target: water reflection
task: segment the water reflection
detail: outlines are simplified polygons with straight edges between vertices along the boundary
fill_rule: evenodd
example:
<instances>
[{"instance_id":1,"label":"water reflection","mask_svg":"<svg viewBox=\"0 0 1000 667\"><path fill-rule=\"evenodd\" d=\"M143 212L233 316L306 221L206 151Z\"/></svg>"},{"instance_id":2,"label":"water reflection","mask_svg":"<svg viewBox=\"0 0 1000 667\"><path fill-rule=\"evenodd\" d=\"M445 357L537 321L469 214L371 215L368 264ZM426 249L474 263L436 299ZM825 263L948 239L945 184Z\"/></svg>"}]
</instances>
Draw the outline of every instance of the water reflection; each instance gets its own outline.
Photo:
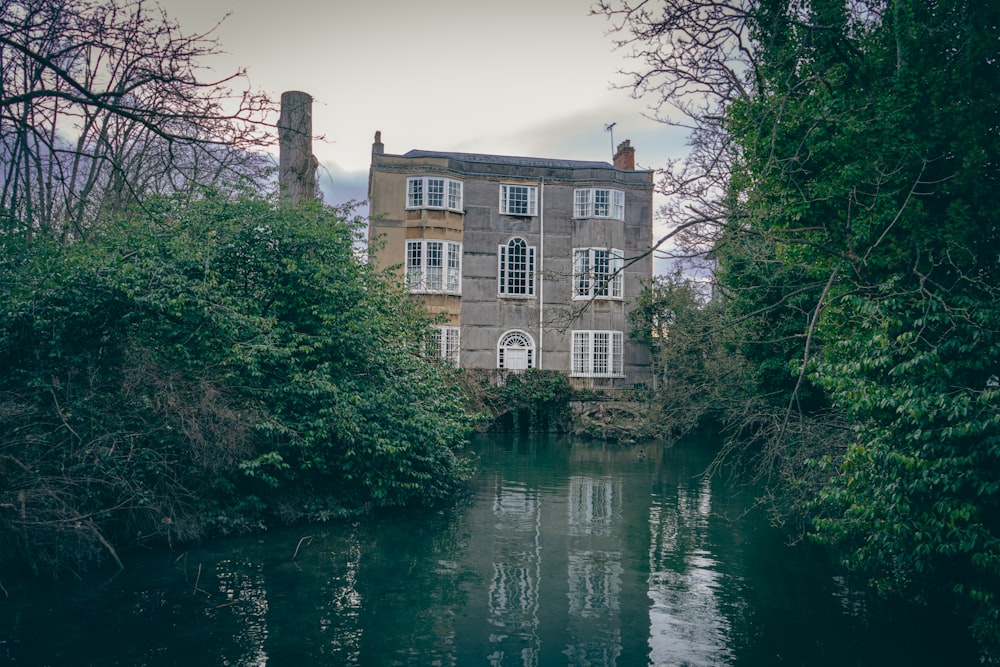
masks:
<instances>
[{"instance_id":1,"label":"water reflection","mask_svg":"<svg viewBox=\"0 0 1000 667\"><path fill-rule=\"evenodd\" d=\"M570 642L564 651L571 664L615 665L622 653L622 634L619 616L622 587L622 481L620 477L575 474L570 476L568 487L568 513L567 577ZM616 524L619 528L618 535L614 530Z\"/></svg>"},{"instance_id":2,"label":"water reflection","mask_svg":"<svg viewBox=\"0 0 1000 667\"><path fill-rule=\"evenodd\" d=\"M493 549L492 576L489 587L489 623L494 627L488 639L492 650L486 657L490 665L520 664L526 667L538 665L541 640L539 636L539 607L541 555L541 506L537 492L529 491L523 483L506 484L496 480L492 509L495 519L495 541ZM513 656L513 662L504 662Z\"/></svg>"},{"instance_id":3,"label":"water reflection","mask_svg":"<svg viewBox=\"0 0 1000 667\"><path fill-rule=\"evenodd\" d=\"M650 659L653 664L702 666L729 664L733 654L726 642L730 634L730 624L722 612L718 598L724 581L707 535L711 514L711 483L705 477L700 484L692 486L680 480L675 488L654 494L649 513L650 538L649 559L649 596L652 601L650 612ZM738 586L738 582L728 581L726 587L731 591Z\"/></svg>"},{"instance_id":4,"label":"water reflection","mask_svg":"<svg viewBox=\"0 0 1000 667\"><path fill-rule=\"evenodd\" d=\"M227 559L219 562L216 568L217 591L222 600L210 612L206 610L206 615L210 617L215 611L225 608L231 608L231 613L240 629L234 636L242 654L232 656L221 656L221 664L251 667L261 667L267 664L268 659L265 646L268 634L267 625L268 599L262 564L250 562L235 562Z\"/></svg>"},{"instance_id":5,"label":"water reflection","mask_svg":"<svg viewBox=\"0 0 1000 667\"><path fill-rule=\"evenodd\" d=\"M380 518L216 542L185 554L132 559L127 570L112 581L82 586L72 595L35 588L0 599L0 663L75 667L117 665L160 667L179 664L254 667L315 664L326 665L660 666L883 665L975 664L956 652L957 640L935 650L934 642L944 636L939 620L916 626L912 616L892 624L872 622L870 599L800 550L792 551L756 517L741 517L744 501L700 475L712 454L698 445L670 448L647 444L641 457L630 449L565 439L525 440L491 437L478 443L483 468L469 502L438 512L397 513Z\"/></svg>"}]
</instances>

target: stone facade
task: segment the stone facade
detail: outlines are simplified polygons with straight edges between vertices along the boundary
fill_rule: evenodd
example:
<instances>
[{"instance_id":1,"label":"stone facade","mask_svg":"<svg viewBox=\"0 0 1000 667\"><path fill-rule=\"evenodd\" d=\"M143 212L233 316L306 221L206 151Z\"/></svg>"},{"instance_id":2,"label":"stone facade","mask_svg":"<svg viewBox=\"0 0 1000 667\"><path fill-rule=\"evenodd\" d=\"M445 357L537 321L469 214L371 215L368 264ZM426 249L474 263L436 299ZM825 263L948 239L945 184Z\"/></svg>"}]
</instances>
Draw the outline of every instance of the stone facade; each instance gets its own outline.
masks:
<instances>
[{"instance_id":1,"label":"stone facade","mask_svg":"<svg viewBox=\"0 0 1000 667\"><path fill-rule=\"evenodd\" d=\"M410 278L411 291L435 313L446 313L448 324L460 331L458 361L462 367L480 369L531 367L562 371L574 377L642 379L649 371L648 352L630 340L627 314L651 273L653 172L634 169L634 151L627 140L620 145L613 164L605 162L549 159L414 150L402 155L385 154L380 134L375 134L369 183L370 217L369 241L379 267L398 266L401 278ZM427 259L441 250L461 250L460 283L441 290L436 276L430 290L412 280L421 271L438 272L441 259ZM510 332L516 332L506 357L499 349ZM423 189L446 189L429 200Z\"/></svg>"}]
</instances>

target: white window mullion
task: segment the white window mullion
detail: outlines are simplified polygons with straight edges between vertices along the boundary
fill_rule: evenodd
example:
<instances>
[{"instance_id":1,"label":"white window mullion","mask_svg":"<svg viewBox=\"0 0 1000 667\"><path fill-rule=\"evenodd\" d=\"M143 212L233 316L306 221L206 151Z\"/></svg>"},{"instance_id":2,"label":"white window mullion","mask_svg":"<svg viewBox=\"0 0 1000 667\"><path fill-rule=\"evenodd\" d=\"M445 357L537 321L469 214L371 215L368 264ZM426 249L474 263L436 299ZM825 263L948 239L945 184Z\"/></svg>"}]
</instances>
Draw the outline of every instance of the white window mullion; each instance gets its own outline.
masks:
<instances>
[{"instance_id":1,"label":"white window mullion","mask_svg":"<svg viewBox=\"0 0 1000 667\"><path fill-rule=\"evenodd\" d=\"M573 297L584 297L590 295L589 266L589 249L576 249L574 252L574 276Z\"/></svg>"},{"instance_id":2,"label":"white window mullion","mask_svg":"<svg viewBox=\"0 0 1000 667\"><path fill-rule=\"evenodd\" d=\"M624 191L620 190L603 188L579 188L574 191L574 218L595 218L624 220Z\"/></svg>"},{"instance_id":3,"label":"white window mullion","mask_svg":"<svg viewBox=\"0 0 1000 667\"><path fill-rule=\"evenodd\" d=\"M407 208L419 208L423 206L423 189L424 179L420 178L409 178L407 181Z\"/></svg>"},{"instance_id":4,"label":"white window mullion","mask_svg":"<svg viewBox=\"0 0 1000 667\"><path fill-rule=\"evenodd\" d=\"M419 241L408 241L406 244L406 262L405 266L406 282L407 287L412 291L417 291L423 289L423 265L422 256L423 244Z\"/></svg>"},{"instance_id":5,"label":"white window mullion","mask_svg":"<svg viewBox=\"0 0 1000 667\"><path fill-rule=\"evenodd\" d=\"M461 282L461 248L460 244L454 243L447 243L447 278L446 291L454 293L460 292Z\"/></svg>"},{"instance_id":6,"label":"white window mullion","mask_svg":"<svg viewBox=\"0 0 1000 667\"><path fill-rule=\"evenodd\" d=\"M589 332L585 331L574 331L572 341L572 374L577 375L588 375L590 371L589 359L590 357L590 349Z\"/></svg>"},{"instance_id":7,"label":"white window mullion","mask_svg":"<svg viewBox=\"0 0 1000 667\"><path fill-rule=\"evenodd\" d=\"M574 330L572 334L572 342L571 375L579 377L623 377L623 348L624 336L622 331L602 330Z\"/></svg>"},{"instance_id":8,"label":"white window mullion","mask_svg":"<svg viewBox=\"0 0 1000 667\"><path fill-rule=\"evenodd\" d=\"M535 246L527 247L528 252L527 257L528 260L527 265L527 274L526 278L527 282L527 294L534 295L535 291Z\"/></svg>"},{"instance_id":9,"label":"white window mullion","mask_svg":"<svg viewBox=\"0 0 1000 667\"><path fill-rule=\"evenodd\" d=\"M463 211L463 192L462 183L458 181L450 180L448 182L448 207L455 211Z\"/></svg>"},{"instance_id":10,"label":"white window mullion","mask_svg":"<svg viewBox=\"0 0 1000 667\"><path fill-rule=\"evenodd\" d=\"M620 299L623 297L623 279L624 259L622 251L617 249L611 249L610 265L611 277L608 293L609 297Z\"/></svg>"},{"instance_id":11,"label":"white window mullion","mask_svg":"<svg viewBox=\"0 0 1000 667\"><path fill-rule=\"evenodd\" d=\"M506 274L508 265L507 254L507 244L498 246L498 294L506 294L508 287Z\"/></svg>"},{"instance_id":12,"label":"white window mullion","mask_svg":"<svg viewBox=\"0 0 1000 667\"><path fill-rule=\"evenodd\" d=\"M612 332L611 351L611 355L612 365L611 370L612 374L620 376L623 375L623 333L616 331Z\"/></svg>"},{"instance_id":13,"label":"white window mullion","mask_svg":"<svg viewBox=\"0 0 1000 667\"><path fill-rule=\"evenodd\" d=\"M463 213L463 182L454 179L435 177L408 177L407 182L406 209L413 209L428 208L433 209L448 209Z\"/></svg>"}]
</instances>

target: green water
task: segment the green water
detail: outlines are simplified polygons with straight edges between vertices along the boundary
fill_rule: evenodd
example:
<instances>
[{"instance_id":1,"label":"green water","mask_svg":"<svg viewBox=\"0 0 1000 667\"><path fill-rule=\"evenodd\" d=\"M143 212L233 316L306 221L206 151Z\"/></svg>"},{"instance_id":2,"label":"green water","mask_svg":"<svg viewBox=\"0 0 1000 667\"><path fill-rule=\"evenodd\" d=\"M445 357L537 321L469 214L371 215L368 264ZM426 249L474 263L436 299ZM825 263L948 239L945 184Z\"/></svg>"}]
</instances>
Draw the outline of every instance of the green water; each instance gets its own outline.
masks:
<instances>
[{"instance_id":1,"label":"green water","mask_svg":"<svg viewBox=\"0 0 1000 667\"><path fill-rule=\"evenodd\" d=\"M710 443L692 441L670 448L654 445L624 448L570 440L489 436L475 442L483 468L466 503L431 515L412 512L348 523L283 530L249 538L228 539L169 554L133 555L119 576L60 587L33 585L0 591L0 664L41 666L292 665L728 665L933 666L977 664L973 650L947 614L933 610L891 609L852 587L814 550L789 548L757 513L745 513L747 499L701 475L711 456Z\"/></svg>"}]
</instances>

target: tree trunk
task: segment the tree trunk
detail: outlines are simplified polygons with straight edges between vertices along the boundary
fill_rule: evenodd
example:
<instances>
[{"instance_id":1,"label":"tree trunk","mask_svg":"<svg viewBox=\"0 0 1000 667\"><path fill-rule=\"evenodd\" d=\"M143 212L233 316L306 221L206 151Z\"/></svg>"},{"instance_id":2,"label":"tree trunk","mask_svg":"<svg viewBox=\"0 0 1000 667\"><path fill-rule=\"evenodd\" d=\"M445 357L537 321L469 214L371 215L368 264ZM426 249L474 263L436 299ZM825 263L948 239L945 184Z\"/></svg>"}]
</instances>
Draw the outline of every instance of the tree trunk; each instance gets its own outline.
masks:
<instances>
[{"instance_id":1,"label":"tree trunk","mask_svg":"<svg viewBox=\"0 0 1000 667\"><path fill-rule=\"evenodd\" d=\"M312 98L309 94L298 91L287 91L281 94L281 111L278 123L279 147L279 181L280 195L282 202L293 205L316 198L317 190L316 183L317 161L311 151L312 129Z\"/></svg>"}]
</instances>

